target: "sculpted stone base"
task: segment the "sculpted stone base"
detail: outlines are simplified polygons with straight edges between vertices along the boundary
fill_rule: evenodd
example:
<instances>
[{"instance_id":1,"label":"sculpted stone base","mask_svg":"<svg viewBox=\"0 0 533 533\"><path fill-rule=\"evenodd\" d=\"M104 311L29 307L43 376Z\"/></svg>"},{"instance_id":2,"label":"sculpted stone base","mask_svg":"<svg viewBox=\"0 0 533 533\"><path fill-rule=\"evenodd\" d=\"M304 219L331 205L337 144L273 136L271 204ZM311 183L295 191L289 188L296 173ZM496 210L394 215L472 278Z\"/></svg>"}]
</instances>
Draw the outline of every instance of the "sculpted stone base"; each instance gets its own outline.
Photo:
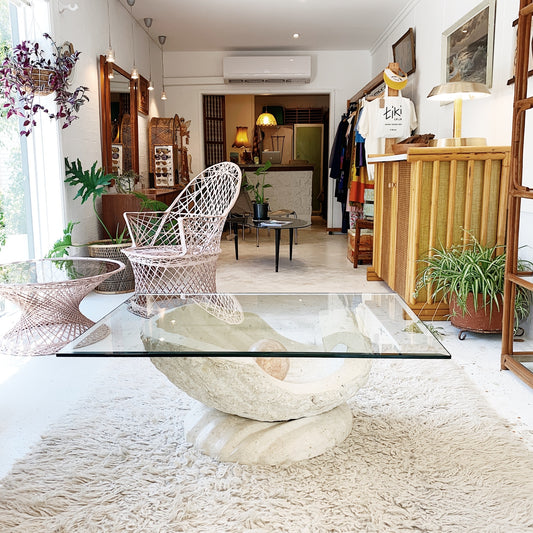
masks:
<instances>
[{"instance_id":1,"label":"sculpted stone base","mask_svg":"<svg viewBox=\"0 0 533 533\"><path fill-rule=\"evenodd\" d=\"M184 421L185 438L203 453L221 461L252 465L263 465L286 464L314 457L341 443L350 433L352 425L352 411L345 403L333 409L321 414L283 422L262 422L224 413L197 402Z\"/></svg>"}]
</instances>

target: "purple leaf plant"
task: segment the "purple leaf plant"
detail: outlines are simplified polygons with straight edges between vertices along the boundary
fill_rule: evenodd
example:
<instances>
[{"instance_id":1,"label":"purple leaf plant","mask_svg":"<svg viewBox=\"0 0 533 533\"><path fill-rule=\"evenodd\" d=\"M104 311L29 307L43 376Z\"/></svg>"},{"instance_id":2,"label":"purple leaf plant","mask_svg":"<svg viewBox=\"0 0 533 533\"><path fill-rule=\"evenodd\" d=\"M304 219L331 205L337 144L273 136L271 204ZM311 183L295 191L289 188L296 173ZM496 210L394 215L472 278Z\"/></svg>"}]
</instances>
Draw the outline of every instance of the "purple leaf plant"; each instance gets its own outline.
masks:
<instances>
[{"instance_id":1,"label":"purple leaf plant","mask_svg":"<svg viewBox=\"0 0 533 533\"><path fill-rule=\"evenodd\" d=\"M46 32L43 36L50 42L50 51L45 51L38 42L23 41L6 52L0 67L0 93L4 101L3 108L8 118L14 115L23 118L20 134L28 137L36 123L36 115L42 111L52 119L62 120L64 129L78 118L77 114L83 104L90 100L86 94L88 87L80 86L71 91L69 78L75 65L79 58L80 52L74 50L70 42L58 46ZM43 94L51 93L58 109L49 111ZM45 75L43 80L43 70Z\"/></svg>"}]
</instances>

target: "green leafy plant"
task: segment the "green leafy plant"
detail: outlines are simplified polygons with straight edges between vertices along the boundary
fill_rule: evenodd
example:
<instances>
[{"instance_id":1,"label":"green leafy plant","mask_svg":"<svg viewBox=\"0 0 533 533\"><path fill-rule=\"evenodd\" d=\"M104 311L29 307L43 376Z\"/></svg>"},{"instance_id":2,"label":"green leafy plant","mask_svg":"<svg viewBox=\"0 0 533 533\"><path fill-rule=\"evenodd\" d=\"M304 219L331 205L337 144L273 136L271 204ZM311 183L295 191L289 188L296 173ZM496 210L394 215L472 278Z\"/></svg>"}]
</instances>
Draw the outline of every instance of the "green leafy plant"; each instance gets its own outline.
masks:
<instances>
[{"instance_id":1,"label":"green leafy plant","mask_svg":"<svg viewBox=\"0 0 533 533\"><path fill-rule=\"evenodd\" d=\"M272 164L271 161L267 161L266 163L260 166L254 173L261 178L254 184L249 183L246 179L245 189L253 194L255 203L258 204L264 204L269 200L265 196L265 189L273 186L265 182L265 177L266 173L270 168Z\"/></svg>"},{"instance_id":2,"label":"green leafy plant","mask_svg":"<svg viewBox=\"0 0 533 533\"><path fill-rule=\"evenodd\" d=\"M97 162L94 163L89 170L83 168L79 159L72 163L65 157L65 164L66 174L65 183L78 188L77 193L73 199L81 198L81 205L91 199L94 212L99 222L112 243L116 244L120 244L124 239L126 228L119 234L113 236L102 220L98 212L96 203L97 199L107 192L108 188L116 176L112 174L105 174L102 168L97 168Z\"/></svg>"},{"instance_id":3,"label":"green leafy plant","mask_svg":"<svg viewBox=\"0 0 533 533\"><path fill-rule=\"evenodd\" d=\"M455 245L445 250L433 249L430 256L420 261L425 265L417 278L416 295L425 288L431 287L429 295L433 298L441 297L448 301L451 296L455 295L457 303L464 315L467 311L467 300L469 293L482 295L482 303L491 313L494 305L498 310L504 290L504 279L506 255L504 245L484 246L472 237L472 241L465 246L461 245ZM515 320L517 324L529 315L531 302L530 292L519 287L516 294L515 305ZM533 269L533 263L525 260L519 260L518 267L519 271L529 271ZM473 301L475 312L479 308L475 297Z\"/></svg>"},{"instance_id":4,"label":"green leafy plant","mask_svg":"<svg viewBox=\"0 0 533 533\"><path fill-rule=\"evenodd\" d=\"M93 209L100 224L113 244L122 244L129 239L126 226L120 233L117 229L114 236L105 225L98 212L96 204L96 200L106 193L113 180L117 180L114 174L105 174L102 168L97 168L97 161L88 169L84 169L79 159L72 163L65 157L65 164L66 174L65 183L78 188L77 193L74 198L81 198L81 203L92 200ZM68 256L70 247L85 247L88 243L74 244L72 237L73 231L78 222L69 221L61 239L57 240L47 254L47 257L57 258ZM151 199L139 192L131 190L132 194L141 200L140 211L164 211L168 207L165 203ZM130 173L130 178L138 174ZM128 191L129 187L123 190Z\"/></svg>"}]
</instances>

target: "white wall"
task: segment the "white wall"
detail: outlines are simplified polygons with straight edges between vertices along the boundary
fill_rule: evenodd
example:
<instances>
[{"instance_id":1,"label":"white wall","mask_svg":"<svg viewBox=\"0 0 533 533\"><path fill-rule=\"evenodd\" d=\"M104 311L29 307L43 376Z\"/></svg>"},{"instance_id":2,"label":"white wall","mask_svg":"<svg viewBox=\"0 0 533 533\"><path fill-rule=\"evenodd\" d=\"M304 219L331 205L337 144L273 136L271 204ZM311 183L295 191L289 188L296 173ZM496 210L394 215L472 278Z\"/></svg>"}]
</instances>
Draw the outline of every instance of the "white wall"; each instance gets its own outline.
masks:
<instances>
[{"instance_id":1,"label":"white wall","mask_svg":"<svg viewBox=\"0 0 533 533\"><path fill-rule=\"evenodd\" d=\"M69 10L59 13L58 0L50 0L50 8L52 12L52 30L51 34L58 43L69 41L73 43L75 49L81 52L80 58L74 70L72 81L73 88L82 85L89 87L88 95L91 100L80 109L79 119L74 121L72 125L62 131L62 141L63 155L72 160L79 158L84 166L90 166L95 161L101 162L100 100L99 89L99 56L106 53L109 41L108 20L111 24L111 43L116 55L116 64L129 72L133 65L133 38L135 43L135 62L140 74L149 80L150 75L150 54L152 67L152 79L156 89L150 95L150 116L139 115L139 163L140 173L148 179L148 124L151 116L164 116L164 106L159 97L162 89L161 53L155 36L153 41L137 23L132 26L132 19L129 13L118 0L109 0L109 20L108 15L107 0L82 0L77 2L79 9L73 12ZM97 222L89 205L80 206L79 199L71 201L76 192L70 187L66 187L66 220L81 221L75 231L75 242L82 242L97 238L98 230Z\"/></svg>"},{"instance_id":2,"label":"white wall","mask_svg":"<svg viewBox=\"0 0 533 533\"><path fill-rule=\"evenodd\" d=\"M414 101L419 119L419 133L433 133L439 138L452 136L453 104L443 105L427 100L427 96L433 87L441 83L441 34L479 4L481 0L448 0L444 2L435 2L431 0L420 0L411 5L411 9L389 27L388 34L381 37L371 51L372 59L372 69L374 76L393 59L392 46L405 32L409 27L413 27L416 35L416 72L410 76L408 85L402 93ZM513 87L506 84L510 77L514 55L512 23L518 12L518 0L497 1L494 50L492 96L486 99L465 102L463 106L463 123L462 133L464 137L486 137L489 145L510 145Z\"/></svg>"},{"instance_id":3,"label":"white wall","mask_svg":"<svg viewBox=\"0 0 533 533\"><path fill-rule=\"evenodd\" d=\"M430 0L420 0L411 4L410 9L389 28L388 34L381 37L371 51L372 59L372 71L374 76L393 59L392 45L410 27L414 27L416 38L416 72L410 76L409 82L403 94L414 101L419 119L418 133L434 133L437 138L452 137L453 105L441 105L427 100L427 95L433 87L441 83L441 34L479 4L481 0L447 0L441 3ZM507 85L507 81L511 77L514 59L514 31L511 23L518 17L519 0L497 0L496 5L496 14L491 97L463 103L462 133L463 137L486 137L489 145L511 145L511 140L513 97L514 85ZM530 228L533 223L533 205L529 202L522 202L522 228ZM521 243L528 246L521 249L521 256L531 259L533 255L533 235L528 236L524 230L521 235ZM524 175L527 179L533 166L533 159L525 153ZM533 184L531 176L529 184Z\"/></svg>"},{"instance_id":4,"label":"white wall","mask_svg":"<svg viewBox=\"0 0 533 533\"><path fill-rule=\"evenodd\" d=\"M310 84L285 86L227 85L222 80L222 52L165 52L164 57L165 79L168 99L165 105L160 101L161 85L160 49L146 34L141 26L135 25L136 63L142 75L148 78L150 67L148 48L150 41L152 75L156 88L150 96L150 115L171 117L176 113L191 122L190 152L192 156L192 174L203 169L202 94L250 94L251 90L275 94L314 93L330 93L330 145L347 100L392 60L392 44L410 27L415 28L417 69L403 93L415 102L420 124L419 133L434 133L438 137L450 137L452 128L452 105L441 106L425 99L431 88L441 82L441 33L477 5L480 0L447 0L443 3L432 0L412 0L402 15L387 30L370 51L356 51L300 52L312 57L312 80ZM52 32L57 41L70 40L82 54L72 83L88 85L91 101L81 109L79 120L62 132L64 154L70 158L79 157L85 165L101 159L98 78L98 56L105 53L108 46L107 0L79 1L78 11L59 14L57 0L50 0L54 28ZM486 136L490 145L506 145L510 144L513 86L507 86L514 57L512 23L518 12L518 0L499 0L497 4L492 96L487 99L465 103L463 107L463 136ZM110 0L112 43L119 65L129 71L133 63L131 19L127 10L116 0ZM96 236L96 224L89 209L81 210L77 202L67 202L67 220L83 220L85 227L93 227L88 236ZM148 118L141 116L141 172L147 172L147 134ZM328 227L340 227L340 210L330 186ZM262 52L261 55L276 54L281 52ZM242 55L252 55L258 52L243 52ZM72 199L73 191L67 191L67 196Z\"/></svg>"},{"instance_id":5,"label":"white wall","mask_svg":"<svg viewBox=\"0 0 533 533\"><path fill-rule=\"evenodd\" d=\"M187 120L191 120L190 154L192 155L192 174L198 173L203 167L202 94L264 94L295 94L312 93L330 94L330 147L342 113L346 111L347 100L363 85L370 79L371 73L370 53L366 51L346 51L326 52L308 51L300 54L312 56L312 81L308 84L270 84L266 85L254 84L224 84L222 73L223 52L168 52L164 54L165 85L168 98L165 111L171 116L176 113ZM341 227L340 204L333 198L334 184L330 179L328 215L328 227ZM243 52L238 55L280 55L280 52Z\"/></svg>"}]
</instances>

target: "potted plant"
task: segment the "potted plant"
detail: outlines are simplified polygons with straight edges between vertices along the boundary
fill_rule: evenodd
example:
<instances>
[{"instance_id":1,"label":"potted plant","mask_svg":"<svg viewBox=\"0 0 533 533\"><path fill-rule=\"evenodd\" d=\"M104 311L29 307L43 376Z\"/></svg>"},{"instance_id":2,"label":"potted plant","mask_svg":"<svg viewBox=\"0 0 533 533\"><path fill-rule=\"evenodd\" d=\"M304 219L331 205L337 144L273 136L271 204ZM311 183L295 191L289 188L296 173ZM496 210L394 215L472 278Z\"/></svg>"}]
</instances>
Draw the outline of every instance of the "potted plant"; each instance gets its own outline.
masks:
<instances>
[{"instance_id":1,"label":"potted plant","mask_svg":"<svg viewBox=\"0 0 533 533\"><path fill-rule=\"evenodd\" d=\"M421 261L424 266L417 279L417 294L423 289L427 289L432 299L442 299L448 302L451 323L462 330L481 332L501 332L502 325L504 279L506 255L504 246L483 246L474 237L468 245L456 245L444 250L433 249L429 257ZM529 315L531 302L530 292L518 286L515 304L515 326ZM520 259L518 266L520 271L533 270L533 263Z\"/></svg>"},{"instance_id":2,"label":"potted plant","mask_svg":"<svg viewBox=\"0 0 533 533\"><path fill-rule=\"evenodd\" d=\"M255 184L250 183L246 178L245 190L253 193L254 201L253 199L254 220L267 220L269 207L268 202L268 198L265 197L265 189L273 186L265 182L265 175L271 166L271 162L269 160L254 172L259 178Z\"/></svg>"},{"instance_id":3,"label":"potted plant","mask_svg":"<svg viewBox=\"0 0 533 533\"><path fill-rule=\"evenodd\" d=\"M63 121L63 128L67 127L77 118L77 114L83 104L89 100L86 94L88 87L80 86L71 91L69 79L75 65L79 58L80 52L74 50L72 44L68 43L58 46L46 32L44 36L49 46L44 48L39 43L26 40L10 49L5 49L0 68L0 82L1 92L5 102L3 107L8 118L13 115L21 117L23 122L20 134L28 136L37 122L35 117L38 112L42 111L52 118ZM53 100L58 109L50 111L40 98L36 101L36 96L45 96L54 94Z\"/></svg>"},{"instance_id":4,"label":"potted plant","mask_svg":"<svg viewBox=\"0 0 533 533\"><path fill-rule=\"evenodd\" d=\"M131 292L134 288L134 278L131 266L126 256L122 253L122 249L131 246L131 242L127 237L125 229L121 232L117 230L114 234L104 223L98 212L97 205L97 199L107 192L108 188L116 177L112 174L105 174L102 168L97 168L97 161L93 164L89 170L83 169L79 159L72 163L65 157L65 164L66 174L65 183L78 188L77 193L73 199L80 198L82 204L91 199L94 212L100 224L108 238L100 241L76 245L72 243L72 233L78 222L69 222L63 233L63 237L57 241L49 252L47 257L61 257L69 254L69 248L73 246L78 247L87 245L90 256L117 260L121 261L126 265L126 269L112 276L96 288L97 292L115 293Z\"/></svg>"}]
</instances>

